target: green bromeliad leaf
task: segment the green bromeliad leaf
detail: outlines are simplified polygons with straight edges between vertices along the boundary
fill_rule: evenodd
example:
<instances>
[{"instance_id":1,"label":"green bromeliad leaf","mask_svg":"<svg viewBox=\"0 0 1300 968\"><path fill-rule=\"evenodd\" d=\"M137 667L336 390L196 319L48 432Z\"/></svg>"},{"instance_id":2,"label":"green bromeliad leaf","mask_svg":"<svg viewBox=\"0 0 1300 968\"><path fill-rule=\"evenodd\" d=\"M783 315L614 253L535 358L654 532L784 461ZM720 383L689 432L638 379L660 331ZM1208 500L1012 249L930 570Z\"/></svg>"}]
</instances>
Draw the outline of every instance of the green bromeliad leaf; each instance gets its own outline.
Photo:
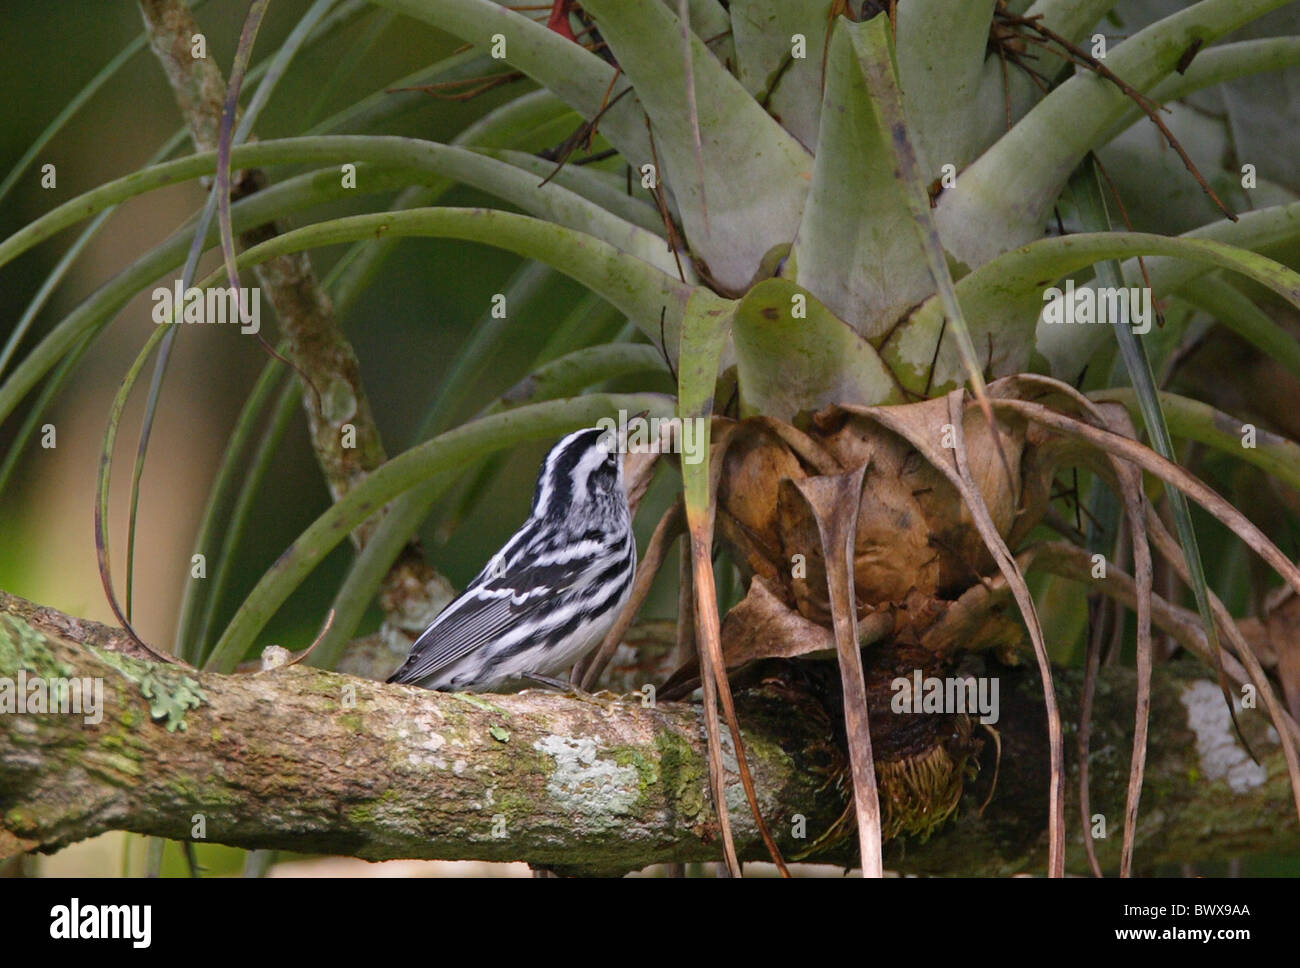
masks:
<instances>
[{"instance_id":1,"label":"green bromeliad leaf","mask_svg":"<svg viewBox=\"0 0 1300 968\"><path fill-rule=\"evenodd\" d=\"M677 201L689 245L723 289L743 292L769 249L794 237L811 178L812 158L799 142L770 117L692 32L690 44L700 142L698 155L688 104L680 22L659 3L628 3L623 0L589 0L583 6L596 20L624 72L632 81L651 122L657 156ZM624 155L637 168L649 158Z\"/></svg>"},{"instance_id":2,"label":"green bromeliad leaf","mask_svg":"<svg viewBox=\"0 0 1300 968\"><path fill-rule=\"evenodd\" d=\"M1218 273L1207 276L1200 276L1182 286L1177 292L1180 298L1211 315L1215 321L1255 346L1259 351L1286 369L1296 380L1300 382L1300 342L1231 282Z\"/></svg>"},{"instance_id":3,"label":"green bromeliad leaf","mask_svg":"<svg viewBox=\"0 0 1300 968\"><path fill-rule=\"evenodd\" d=\"M969 322L973 341L989 353L986 363L994 376L1026 370L1034 347L1052 363L1055 374L1072 364L1075 372L1087 359L1072 348L1078 340L1110 337L1103 326L1049 326L1038 322L1045 291L1059 279L1104 259L1143 256L1168 256L1180 270L1175 279L1182 281L1181 271L1203 271L1206 265L1232 269L1271 289L1300 307L1300 274L1257 253L1206 238L1172 238L1142 233L1109 232L1080 234L1041 240L1000 256L959 280L956 289ZM965 370L950 339L944 339L944 313L937 297L931 297L894 331L880 350L883 359L906 389L932 395L960 384ZM1152 275L1154 297L1162 291Z\"/></svg>"},{"instance_id":4,"label":"green bromeliad leaf","mask_svg":"<svg viewBox=\"0 0 1300 968\"><path fill-rule=\"evenodd\" d=\"M549 221L596 235L647 262L666 270L676 268L660 237L611 213L606 208L553 181L540 188L535 173L469 148L397 136L327 135L259 142L232 150L233 167L262 167L284 163L367 163L388 168L425 172L480 188ZM62 204L0 243L0 266L64 228L135 195L213 172L216 152L202 152L176 161L160 164L112 181ZM370 190L363 177L358 183L360 190ZM421 183L414 175L407 182Z\"/></svg>"},{"instance_id":5,"label":"green bromeliad leaf","mask_svg":"<svg viewBox=\"0 0 1300 968\"><path fill-rule=\"evenodd\" d=\"M739 301L733 326L741 415L765 414L788 422L796 415L834 402L867 405L904 402L901 393L873 347L804 289L787 280L772 278L758 284Z\"/></svg>"},{"instance_id":6,"label":"green bromeliad leaf","mask_svg":"<svg viewBox=\"0 0 1300 968\"><path fill-rule=\"evenodd\" d=\"M911 0L897 7L896 47L899 77L912 138L922 170L929 181L938 178L945 163L961 169L977 155L989 131L997 132L1004 121L1000 59L987 56L990 24L996 0Z\"/></svg>"},{"instance_id":7,"label":"green bromeliad leaf","mask_svg":"<svg viewBox=\"0 0 1300 968\"><path fill-rule=\"evenodd\" d=\"M615 85L615 70L601 58L524 15L492 0L373 0L378 4L422 21L490 52L497 43L505 61L554 93L589 121L600 115L599 131L628 159L649 159L649 141L638 101L632 96L613 99L621 90Z\"/></svg>"},{"instance_id":8,"label":"green bromeliad leaf","mask_svg":"<svg viewBox=\"0 0 1300 968\"><path fill-rule=\"evenodd\" d=\"M988 403L983 373L986 367L974 344L956 289L950 260L942 246L931 203L910 137L896 74L889 23L886 17L879 16L861 24L845 24L844 29L852 43L852 53L872 98L882 134L888 131L888 141L894 160L896 186L910 212L924 263L936 291L933 298L941 313L944 333L951 333L951 343L973 393L990 423L993 419Z\"/></svg>"},{"instance_id":9,"label":"green bromeliad leaf","mask_svg":"<svg viewBox=\"0 0 1300 968\"><path fill-rule=\"evenodd\" d=\"M946 249L956 258L970 267L981 266L1001 253L1037 238L1068 179L1087 152L1099 146L1132 103L1116 85L1089 72L1074 77L1052 91L974 163L958 174L956 185L939 197L936 214ZM1105 65L1139 92L1147 90L1173 72L1185 52L1195 43L1206 44L1284 4L1287 0L1203 0L1142 30L1110 51Z\"/></svg>"},{"instance_id":10,"label":"green bromeliad leaf","mask_svg":"<svg viewBox=\"0 0 1300 968\"><path fill-rule=\"evenodd\" d=\"M822 104L823 56L830 21L828 0L734 0L730 5L731 27L736 49L736 76L745 89L810 151L817 143ZM796 53L795 43L802 45Z\"/></svg>"},{"instance_id":11,"label":"green bromeliad leaf","mask_svg":"<svg viewBox=\"0 0 1300 968\"><path fill-rule=\"evenodd\" d=\"M811 188L786 272L815 295L837 316L869 340L882 335L905 310L935 291L901 174L897 169L887 121L881 116L850 39L866 26L840 21L833 32L827 66L825 106Z\"/></svg>"},{"instance_id":12,"label":"green bromeliad leaf","mask_svg":"<svg viewBox=\"0 0 1300 968\"><path fill-rule=\"evenodd\" d=\"M709 458L710 418L714 410L714 395L722 352L735 315L737 303L723 300L701 287L693 292L686 305L681 328L681 350L678 377L677 415L683 420L702 419L702 460L695 462L683 461L682 466L685 504L689 522L703 518L709 509Z\"/></svg>"},{"instance_id":13,"label":"green bromeliad leaf","mask_svg":"<svg viewBox=\"0 0 1300 968\"><path fill-rule=\"evenodd\" d=\"M1176 240L1214 242L1245 257L1274 247L1293 243L1300 238L1300 201L1242 214L1237 222L1219 220L1181 235ZM1103 327L1082 326L1046 327L1039 325L1035 339L1035 346L1051 364L1053 374L1069 379L1109 338ZM1169 253L1162 253L1159 257L1145 259L1145 279L1135 257L1128 258L1123 267L1126 286L1151 285L1153 300L1179 292L1183 286L1205 274L1205 263L1193 257L1166 257ZM1266 282L1285 299L1295 301L1288 288L1279 289ZM1262 258L1261 266L1276 265L1271 260Z\"/></svg>"},{"instance_id":14,"label":"green bromeliad leaf","mask_svg":"<svg viewBox=\"0 0 1300 968\"><path fill-rule=\"evenodd\" d=\"M1241 446L1246 422L1200 401L1168 392L1159 392L1159 401L1171 434L1202 443L1230 457L1252 465L1294 488L1300 489L1300 445L1264 428L1256 428L1255 447ZM1088 396L1095 401L1111 401L1123 404L1136 419L1141 415L1137 396L1130 387L1103 389L1091 392Z\"/></svg>"}]
</instances>

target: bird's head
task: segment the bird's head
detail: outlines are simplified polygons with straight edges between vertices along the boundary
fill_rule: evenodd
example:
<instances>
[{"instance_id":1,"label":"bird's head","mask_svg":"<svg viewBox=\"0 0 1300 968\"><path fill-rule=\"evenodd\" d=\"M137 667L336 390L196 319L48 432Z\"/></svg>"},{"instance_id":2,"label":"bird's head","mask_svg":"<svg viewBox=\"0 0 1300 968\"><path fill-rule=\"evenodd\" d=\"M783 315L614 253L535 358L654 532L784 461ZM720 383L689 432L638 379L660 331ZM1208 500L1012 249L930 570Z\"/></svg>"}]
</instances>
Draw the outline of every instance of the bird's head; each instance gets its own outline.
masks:
<instances>
[{"instance_id":1,"label":"bird's head","mask_svg":"<svg viewBox=\"0 0 1300 968\"><path fill-rule=\"evenodd\" d=\"M554 445L542 463L534 493L532 515L558 520L570 517L580 510L587 514L604 512L614 514L627 512L627 501L624 483L624 455L618 434L601 427L592 427L571 433Z\"/></svg>"}]
</instances>

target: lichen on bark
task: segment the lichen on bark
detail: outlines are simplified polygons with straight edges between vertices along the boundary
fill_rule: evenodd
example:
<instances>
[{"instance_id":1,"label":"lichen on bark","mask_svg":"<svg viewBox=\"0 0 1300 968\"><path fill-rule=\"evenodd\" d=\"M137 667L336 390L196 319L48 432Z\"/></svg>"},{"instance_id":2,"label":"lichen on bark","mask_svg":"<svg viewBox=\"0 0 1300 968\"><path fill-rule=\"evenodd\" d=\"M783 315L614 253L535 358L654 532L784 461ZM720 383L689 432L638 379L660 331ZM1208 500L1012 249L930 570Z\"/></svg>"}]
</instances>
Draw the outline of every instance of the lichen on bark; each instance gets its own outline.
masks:
<instances>
[{"instance_id":1,"label":"lichen on bark","mask_svg":"<svg viewBox=\"0 0 1300 968\"><path fill-rule=\"evenodd\" d=\"M97 725L59 714L0 716L0 856L58 847L112 829L188 840L195 814L205 816L208 840L239 846L386 858L523 860L570 873L620 873L658 862L718 860L717 824L709 794L701 709L693 702L642 704L640 696L579 698L543 692L482 696L435 693L296 666L237 676L183 672L145 661L108 662L101 648L131 647L120 633L0 593L0 679L19 672L103 677L105 715ZM1280 749L1259 711L1245 710L1240 720L1266 771L1267 781L1240 791L1206 769L1183 698L1206 674L1192 663L1158 668L1153 690L1152 733L1137 850L1140 871L1164 863L1300 850ZM889 867L922 873L1009 874L1044 869L1047 761L1040 688L1031 668L995 667L1003 679L997 787L986 809L994 768L994 743L985 742L953 815L925 837L901 835L885 845ZM736 699L760 804L786 857L853 865L855 843L843 821L848 804L842 743L834 734L835 710L805 685L817 676L806 669L788 677L769 667L760 675L736 677ZM1106 668L1097 690L1091 770L1093 809L1108 818L1109 837L1096 843L1104 866L1117 861L1133 716L1134 681L1131 670ZM185 712L186 730L169 732L121 665L140 675L190 676L206 698ZM733 770L725 777L739 854L746 859L766 858ZM1058 690L1066 723L1077 721L1080 676L1058 669ZM1085 872L1080 827L1070 823L1068 868ZM1078 765L1070 760L1067 790L1074 796Z\"/></svg>"}]
</instances>

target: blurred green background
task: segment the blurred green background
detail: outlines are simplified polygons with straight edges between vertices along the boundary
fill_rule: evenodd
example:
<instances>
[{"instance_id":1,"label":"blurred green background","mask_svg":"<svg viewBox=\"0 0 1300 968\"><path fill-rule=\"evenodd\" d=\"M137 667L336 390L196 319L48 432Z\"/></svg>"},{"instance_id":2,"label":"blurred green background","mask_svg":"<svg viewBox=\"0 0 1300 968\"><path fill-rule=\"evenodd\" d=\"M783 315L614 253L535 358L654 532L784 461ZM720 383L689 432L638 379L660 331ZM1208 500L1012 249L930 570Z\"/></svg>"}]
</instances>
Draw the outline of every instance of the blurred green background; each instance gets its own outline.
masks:
<instances>
[{"instance_id":1,"label":"blurred green background","mask_svg":"<svg viewBox=\"0 0 1300 968\"><path fill-rule=\"evenodd\" d=\"M78 615L111 621L95 565L91 517L95 467L109 401L153 325L147 296L137 297L95 343L80 374L66 389L53 412L57 447L29 446L16 479L0 503L0 587ZM169 369L142 487L136 609L139 630L152 642L170 638L207 485L240 406L267 358L255 342L218 327L186 327ZM503 290L521 260L493 248L454 241L406 239L342 322L362 364L362 377L390 456L404 449L471 326L487 308L483 294ZM140 166L181 124L171 93L152 54L143 50L58 135L0 207L0 231L7 235L60 202ZM0 129L0 170L7 171L74 93L142 29L134 2L50 5L27 0L6 5L6 35L22 39L0 72L12 109ZM322 117L456 49L456 41L406 21L370 34L383 11L367 12L326 40L300 53L256 126L261 139L301 133L303 105L316 108ZM122 206L83 255L19 349L20 356L95 287L175 230L205 199L199 185L191 183L151 193ZM268 565L329 503L298 414L260 498L223 610L227 616ZM525 514L542 445L520 449L465 523L430 550L435 565L459 586L475 573ZM456 418L465 419L519 378L552 329L582 295L579 286L560 278L525 317L510 317L510 339ZM294 648L312 639L352 552L339 548L268 629L269 639ZM0 271L0 339L8 334L46 275L76 236L74 227ZM465 102L428 98L385 131L446 141L517 86ZM247 4L214 0L197 11L212 57L227 68ZM141 389L124 419L113 483L113 539L123 549L130 460L144 403ZM305 0L279 0L271 5L254 53L272 52L310 4ZM353 206L328 206L308 213L311 219L380 207L369 197ZM486 195L457 188L443 200L446 205L490 204ZM317 273L323 277L343 247L312 252ZM335 72L363 37L373 43L344 76ZM0 452L8 447L27 407L0 428ZM40 166L48 161L57 167L57 189L39 188ZM200 265L200 275L218 264L211 255ZM295 172L276 170L276 181Z\"/></svg>"}]
</instances>

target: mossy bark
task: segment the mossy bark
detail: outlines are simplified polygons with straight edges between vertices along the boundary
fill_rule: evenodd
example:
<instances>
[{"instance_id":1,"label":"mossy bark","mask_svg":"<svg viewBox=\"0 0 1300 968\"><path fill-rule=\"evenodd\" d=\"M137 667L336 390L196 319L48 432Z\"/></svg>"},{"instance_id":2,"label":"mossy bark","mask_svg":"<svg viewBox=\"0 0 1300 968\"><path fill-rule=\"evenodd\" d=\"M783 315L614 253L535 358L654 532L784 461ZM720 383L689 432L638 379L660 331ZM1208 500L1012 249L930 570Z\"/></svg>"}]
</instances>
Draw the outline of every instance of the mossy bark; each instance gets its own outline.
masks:
<instances>
[{"instance_id":1,"label":"mossy bark","mask_svg":"<svg viewBox=\"0 0 1300 968\"><path fill-rule=\"evenodd\" d=\"M721 856L708 788L701 709L691 702L642 706L640 698L586 700L540 692L474 696L435 693L296 666L236 677L194 672L112 652L125 641L119 632L0 594L0 678L90 676L103 682L102 720L88 725L80 714L0 714L0 859L28 850L48 851L113 828L189 840L201 823L207 840L241 846L353 855L375 860L400 857L519 860L572 872L619 873L662 861L708 861ZM1214 688L1202 669L1158 668L1137 852L1140 867L1265 851L1296 853L1300 844L1278 746L1257 712L1241 716L1262 766L1243 760L1214 705L1191 700ZM984 741L954 817L925 840L898 837L886 846L887 866L903 871L984 874L1042 871L1046 821L1046 752L1041 695L1030 668L991 668L1001 679L1001 760L992 802L980 813L993 776L994 743ZM821 840L828 848L807 860L852 864L855 840L842 821L848 805L844 756L827 699L803 687L816 676L767 674L738 677L737 702L761 806L786 856L797 856ZM1109 837L1097 843L1103 864L1110 866L1118 851L1132 725L1133 681L1128 670L1107 669L1099 686L1092 749L1092 809L1106 818ZM741 857L765 857L731 761L727 797ZM1077 719L1079 677L1066 671L1057 680L1066 723ZM1077 807L1070 807L1070 868L1084 871ZM1074 729L1066 735L1073 779ZM877 749L878 767L892 751Z\"/></svg>"},{"instance_id":2,"label":"mossy bark","mask_svg":"<svg viewBox=\"0 0 1300 968\"><path fill-rule=\"evenodd\" d=\"M619 873L658 861L715 858L717 826L709 798L700 710L686 703L643 707L640 700L582 700L546 693L463 696L392 686L297 665L244 676L221 676L168 667L77 644L46 620L48 613L6 596L0 599L0 677L88 676L103 680L102 721L88 725L79 714L0 715L0 857L24 850L50 850L112 828L188 840L201 817L207 839L236 846L347 854L375 860L408 857L528 861L563 870ZM819 789L822 764L837 755L815 709L798 716L800 698L761 690L744 698L741 715L754 736L752 765L769 818L790 830L782 815L798 807L814 830L826 827L839 815L842 801L835 789ZM203 696L172 730L150 710L171 706L158 690ZM756 830L741 807L732 826L746 854L761 854ZM94 641L116 642L108 630L82 622ZM163 684L146 699L141 681ZM802 727L783 727L792 712Z\"/></svg>"}]
</instances>

